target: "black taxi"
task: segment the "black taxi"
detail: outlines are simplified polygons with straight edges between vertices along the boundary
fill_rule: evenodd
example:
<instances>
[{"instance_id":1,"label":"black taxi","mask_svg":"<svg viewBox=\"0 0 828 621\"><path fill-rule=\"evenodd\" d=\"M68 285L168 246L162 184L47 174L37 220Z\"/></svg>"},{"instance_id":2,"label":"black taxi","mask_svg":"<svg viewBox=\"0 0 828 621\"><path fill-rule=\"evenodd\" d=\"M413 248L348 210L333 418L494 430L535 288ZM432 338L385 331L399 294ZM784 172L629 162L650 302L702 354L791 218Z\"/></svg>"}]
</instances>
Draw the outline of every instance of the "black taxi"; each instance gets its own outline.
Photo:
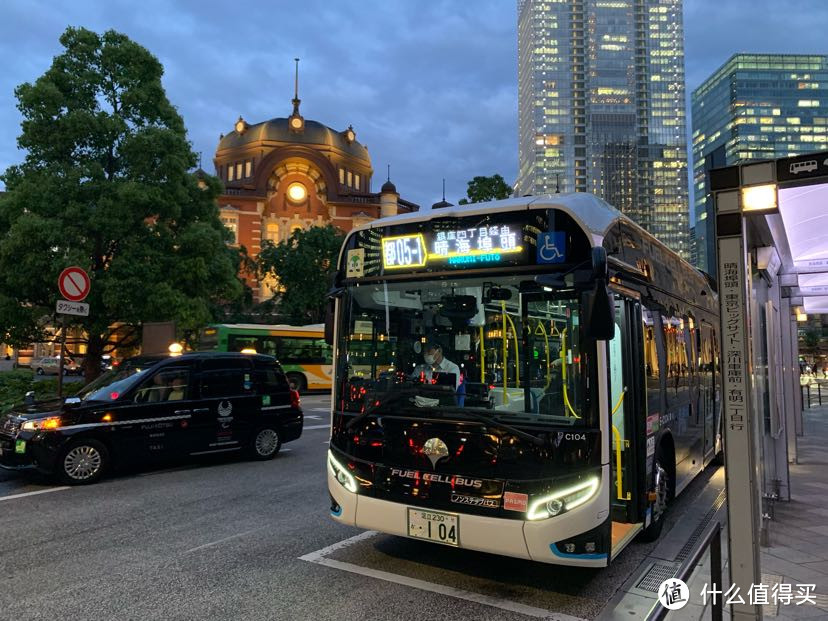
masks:
<instances>
[{"instance_id":1,"label":"black taxi","mask_svg":"<svg viewBox=\"0 0 828 621\"><path fill-rule=\"evenodd\" d=\"M269 356L232 353L196 352L175 356L145 356L128 359L83 388L77 395L66 399L25 405L0 418L0 466L15 469L34 468L57 477L67 484L95 483L116 463L142 463L155 457L237 452L262 460L275 457L283 443L299 438L304 427L298 392L291 389L277 360Z\"/></svg>"}]
</instances>

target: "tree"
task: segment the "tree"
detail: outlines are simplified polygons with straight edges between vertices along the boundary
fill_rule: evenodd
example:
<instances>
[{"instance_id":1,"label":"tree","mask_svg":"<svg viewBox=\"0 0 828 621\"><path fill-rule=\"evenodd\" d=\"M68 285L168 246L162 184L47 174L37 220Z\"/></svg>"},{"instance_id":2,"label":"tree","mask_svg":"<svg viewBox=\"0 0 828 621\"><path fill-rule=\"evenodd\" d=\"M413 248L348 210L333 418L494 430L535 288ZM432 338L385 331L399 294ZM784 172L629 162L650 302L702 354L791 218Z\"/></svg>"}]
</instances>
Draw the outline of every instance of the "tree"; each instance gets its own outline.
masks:
<instances>
[{"instance_id":1,"label":"tree","mask_svg":"<svg viewBox=\"0 0 828 621\"><path fill-rule=\"evenodd\" d=\"M325 295L330 287L332 276L335 272L340 249L344 240L344 234L334 226L328 225L323 227L312 227L307 230L296 229L288 239L276 245L267 242L259 254L259 268L262 277L275 277L278 282L278 292L274 298L278 312L293 323L302 324L323 322L325 313Z\"/></svg>"},{"instance_id":2,"label":"tree","mask_svg":"<svg viewBox=\"0 0 828 621\"><path fill-rule=\"evenodd\" d=\"M99 373L101 356L113 347L114 330L127 340L137 341L141 322L174 319L183 331L213 320L220 305L238 298L244 289L236 273L234 253L226 244L229 234L220 221L215 200L221 189L217 178L189 173L198 161L187 140L183 120L167 98L161 83L162 65L146 49L113 30L100 35L85 29L68 28L59 39L65 50L54 58L52 65L34 84L24 83L15 90L23 120L17 146L26 152L24 161L1 175L8 189L0 204L0 332L16 345L45 339L47 325L56 323L57 276L64 267L78 264L91 274L90 317L68 317L72 325L82 326L88 336L84 370L88 379Z\"/></svg>"},{"instance_id":3,"label":"tree","mask_svg":"<svg viewBox=\"0 0 828 621\"><path fill-rule=\"evenodd\" d=\"M465 204L483 202L509 198L513 192L513 188L507 184L501 175L496 174L490 177L482 176L475 176L472 180L468 182L467 194L468 198L459 199L459 204Z\"/></svg>"}]
</instances>

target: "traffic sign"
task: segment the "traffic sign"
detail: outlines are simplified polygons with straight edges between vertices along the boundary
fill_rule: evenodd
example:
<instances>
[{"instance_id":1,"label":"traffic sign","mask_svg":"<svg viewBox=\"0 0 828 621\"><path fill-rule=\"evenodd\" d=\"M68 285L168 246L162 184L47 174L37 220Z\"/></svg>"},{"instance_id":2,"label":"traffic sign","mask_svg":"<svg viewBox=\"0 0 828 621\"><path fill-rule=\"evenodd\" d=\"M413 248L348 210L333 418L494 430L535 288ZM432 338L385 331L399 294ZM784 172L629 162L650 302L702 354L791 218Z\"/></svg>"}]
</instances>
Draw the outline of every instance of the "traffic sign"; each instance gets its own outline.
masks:
<instances>
[{"instance_id":1,"label":"traffic sign","mask_svg":"<svg viewBox=\"0 0 828 621\"><path fill-rule=\"evenodd\" d=\"M90 280L85 270L76 266L65 268L61 273L58 280L59 290L62 296L67 300L73 302L79 302L86 298L90 289Z\"/></svg>"},{"instance_id":2,"label":"traffic sign","mask_svg":"<svg viewBox=\"0 0 828 621\"><path fill-rule=\"evenodd\" d=\"M57 302L56 309L57 313L81 316L88 316L90 308L89 304L64 300L58 300Z\"/></svg>"}]
</instances>

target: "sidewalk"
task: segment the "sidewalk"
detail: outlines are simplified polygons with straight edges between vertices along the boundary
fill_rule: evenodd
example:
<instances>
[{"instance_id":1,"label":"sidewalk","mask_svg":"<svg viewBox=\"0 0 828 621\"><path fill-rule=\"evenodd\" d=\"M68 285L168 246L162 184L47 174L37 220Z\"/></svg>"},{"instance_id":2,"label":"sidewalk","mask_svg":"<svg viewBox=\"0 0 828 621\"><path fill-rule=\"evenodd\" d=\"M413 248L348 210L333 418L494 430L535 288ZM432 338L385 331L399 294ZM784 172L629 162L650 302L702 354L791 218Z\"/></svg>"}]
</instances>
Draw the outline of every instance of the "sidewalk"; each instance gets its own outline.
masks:
<instances>
[{"instance_id":1,"label":"sidewalk","mask_svg":"<svg viewBox=\"0 0 828 621\"><path fill-rule=\"evenodd\" d=\"M765 617L783 620L792 619L828 619L828 403L826 406L805 409L803 415L803 436L798 438L799 464L790 464L791 502L775 502L773 521L770 525L770 547L762 547L761 566L764 584L772 585L776 583L791 584L796 602L797 585L814 584L816 606L811 604L775 606L765 606Z\"/></svg>"}]
</instances>

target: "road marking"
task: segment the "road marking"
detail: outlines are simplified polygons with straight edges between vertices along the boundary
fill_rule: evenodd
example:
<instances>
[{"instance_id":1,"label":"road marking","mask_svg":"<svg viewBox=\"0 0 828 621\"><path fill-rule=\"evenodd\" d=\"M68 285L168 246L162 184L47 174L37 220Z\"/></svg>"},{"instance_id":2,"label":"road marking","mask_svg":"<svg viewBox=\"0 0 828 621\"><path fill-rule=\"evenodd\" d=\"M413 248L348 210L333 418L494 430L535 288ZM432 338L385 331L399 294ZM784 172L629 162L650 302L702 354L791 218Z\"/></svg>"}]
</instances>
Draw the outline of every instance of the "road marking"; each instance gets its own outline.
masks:
<instances>
[{"instance_id":1,"label":"road marking","mask_svg":"<svg viewBox=\"0 0 828 621\"><path fill-rule=\"evenodd\" d=\"M582 618L531 606L517 602L422 580L327 558L329 554L380 534L375 531L367 531L300 557L298 559L328 567L377 579L476 603L551 621L587 621Z\"/></svg>"},{"instance_id":2,"label":"road marking","mask_svg":"<svg viewBox=\"0 0 828 621\"><path fill-rule=\"evenodd\" d=\"M0 502L19 498L43 494L71 489L71 486L61 486L52 488L17 494L5 496L0 496Z\"/></svg>"},{"instance_id":3,"label":"road marking","mask_svg":"<svg viewBox=\"0 0 828 621\"><path fill-rule=\"evenodd\" d=\"M188 554L199 550L215 546L230 540L238 538L264 529L264 527L260 527L255 529L229 536L219 540L204 544L187 550L184 554Z\"/></svg>"},{"instance_id":4,"label":"road marking","mask_svg":"<svg viewBox=\"0 0 828 621\"><path fill-rule=\"evenodd\" d=\"M320 416L310 415L305 415L304 418L306 419L310 419L321 420L321 418Z\"/></svg>"},{"instance_id":5,"label":"road marking","mask_svg":"<svg viewBox=\"0 0 828 621\"><path fill-rule=\"evenodd\" d=\"M328 408L310 408L310 411L317 412L330 413L330 409Z\"/></svg>"},{"instance_id":6,"label":"road marking","mask_svg":"<svg viewBox=\"0 0 828 621\"><path fill-rule=\"evenodd\" d=\"M304 426L302 430L310 430L321 429L325 428L326 429L330 427L330 424L325 424L321 425Z\"/></svg>"}]
</instances>

